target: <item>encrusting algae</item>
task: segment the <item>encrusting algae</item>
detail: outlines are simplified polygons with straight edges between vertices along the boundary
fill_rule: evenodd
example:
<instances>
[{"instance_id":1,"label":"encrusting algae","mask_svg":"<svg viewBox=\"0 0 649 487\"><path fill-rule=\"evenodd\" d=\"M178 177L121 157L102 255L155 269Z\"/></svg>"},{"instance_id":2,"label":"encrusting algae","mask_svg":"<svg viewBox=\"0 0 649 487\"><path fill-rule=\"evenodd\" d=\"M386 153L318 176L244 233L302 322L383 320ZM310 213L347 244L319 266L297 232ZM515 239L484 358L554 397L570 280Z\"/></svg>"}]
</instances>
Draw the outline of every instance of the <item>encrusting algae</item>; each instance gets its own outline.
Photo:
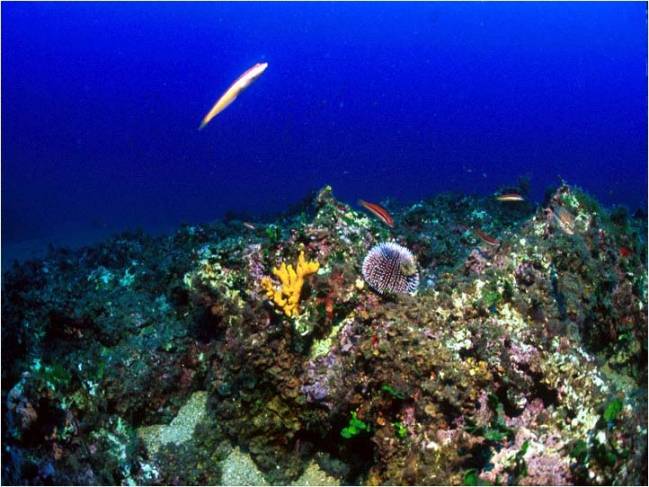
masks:
<instances>
[{"instance_id":1,"label":"encrusting algae","mask_svg":"<svg viewBox=\"0 0 649 487\"><path fill-rule=\"evenodd\" d=\"M301 291L304 283L304 277L317 272L320 267L318 261L306 261L303 250L299 255L296 268L283 262L280 266L273 269L273 274L280 280L281 286L277 288L271 278L267 276L263 277L261 281L261 285L264 289L269 299L273 301L289 317L295 317L299 315L299 303Z\"/></svg>"}]
</instances>

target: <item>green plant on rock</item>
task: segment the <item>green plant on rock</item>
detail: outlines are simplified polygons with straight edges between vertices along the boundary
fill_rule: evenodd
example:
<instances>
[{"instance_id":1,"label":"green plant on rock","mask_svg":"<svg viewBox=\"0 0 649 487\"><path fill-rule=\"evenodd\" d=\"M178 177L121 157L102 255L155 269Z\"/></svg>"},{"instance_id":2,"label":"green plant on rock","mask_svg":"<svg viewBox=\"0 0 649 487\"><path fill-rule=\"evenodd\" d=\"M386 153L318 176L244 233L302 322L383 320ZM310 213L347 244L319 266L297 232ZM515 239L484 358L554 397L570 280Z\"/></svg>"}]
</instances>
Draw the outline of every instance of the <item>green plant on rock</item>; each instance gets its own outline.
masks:
<instances>
[{"instance_id":1,"label":"green plant on rock","mask_svg":"<svg viewBox=\"0 0 649 487\"><path fill-rule=\"evenodd\" d=\"M390 385L388 384L383 384L380 390L388 394L397 399L403 400L405 397L405 395Z\"/></svg>"},{"instance_id":2,"label":"green plant on rock","mask_svg":"<svg viewBox=\"0 0 649 487\"><path fill-rule=\"evenodd\" d=\"M528 475L527 465L524 457L528 450L529 446L529 441L525 441L517 453L513 456L513 465L507 468L508 478L507 482L503 482L504 479L497 476L495 481L495 485L501 485L504 483L507 485L520 485L521 480ZM484 480L479 477L479 470L475 468L472 468L465 471L463 481L464 485L479 486L493 485L491 482Z\"/></svg>"},{"instance_id":3,"label":"green plant on rock","mask_svg":"<svg viewBox=\"0 0 649 487\"><path fill-rule=\"evenodd\" d=\"M568 203L574 209L582 208L592 214L602 214L603 212L599 203L590 195L581 189L579 188L573 188L572 194L567 193L562 197L563 201Z\"/></svg>"},{"instance_id":4,"label":"green plant on rock","mask_svg":"<svg viewBox=\"0 0 649 487\"><path fill-rule=\"evenodd\" d=\"M281 230L279 226L274 224L269 224L265 229L265 233L267 237L271 242L272 243L278 242L281 238Z\"/></svg>"},{"instance_id":5,"label":"green plant on rock","mask_svg":"<svg viewBox=\"0 0 649 487\"><path fill-rule=\"evenodd\" d=\"M488 442L498 443L504 440L509 440L514 438L514 431L506 425L504 418L504 409L502 404L496 396L491 393L488 397L488 404L495 414L491 422L488 426L481 427L477 427L471 420L467 419L465 427L466 431L475 435L484 437Z\"/></svg>"},{"instance_id":6,"label":"green plant on rock","mask_svg":"<svg viewBox=\"0 0 649 487\"><path fill-rule=\"evenodd\" d=\"M363 432L369 432L370 429L368 424L361 420L357 418L356 412L352 412L352 414L347 426L341 430L341 436L346 439L351 439L357 436Z\"/></svg>"},{"instance_id":7,"label":"green plant on rock","mask_svg":"<svg viewBox=\"0 0 649 487\"><path fill-rule=\"evenodd\" d=\"M527 476L528 472L527 465L524 457L529 447L529 441L526 440L521 446L521 447L514 457L514 465L513 470L511 474L512 480L512 485L519 485L521 480L522 479Z\"/></svg>"},{"instance_id":8,"label":"green plant on rock","mask_svg":"<svg viewBox=\"0 0 649 487\"><path fill-rule=\"evenodd\" d=\"M491 287L485 287L482 292L481 297L481 301L485 308L489 309L493 308L503 301L503 296L498 290Z\"/></svg>"},{"instance_id":9,"label":"green plant on rock","mask_svg":"<svg viewBox=\"0 0 649 487\"><path fill-rule=\"evenodd\" d=\"M70 373L65 367L58 363L54 363L50 365L43 365L39 359L37 359L32 366L32 370L35 376L42 380L49 390L54 391L58 389L67 387L72 379L72 375Z\"/></svg>"},{"instance_id":10,"label":"green plant on rock","mask_svg":"<svg viewBox=\"0 0 649 487\"><path fill-rule=\"evenodd\" d=\"M607 423L609 425L614 422L617 418L623 407L623 403L621 399L615 398L607 404L604 410L602 417Z\"/></svg>"},{"instance_id":11,"label":"green plant on rock","mask_svg":"<svg viewBox=\"0 0 649 487\"><path fill-rule=\"evenodd\" d=\"M489 482L484 480L479 477L478 470L474 468L465 471L463 480L463 484L469 486L480 486L493 485Z\"/></svg>"},{"instance_id":12,"label":"green plant on rock","mask_svg":"<svg viewBox=\"0 0 649 487\"><path fill-rule=\"evenodd\" d=\"M619 463L629 458L630 454L629 449L620 446L613 433L618 426L618 418L623 409L624 402L619 398L614 398L606 404L597 425L598 433L590 436L588 440L578 439L572 446L570 456L575 459L574 470L577 477L585 483L588 479L589 467L598 466L605 472ZM611 482L613 478L605 478L606 482Z\"/></svg>"},{"instance_id":13,"label":"green plant on rock","mask_svg":"<svg viewBox=\"0 0 649 487\"><path fill-rule=\"evenodd\" d=\"M587 464L588 456L588 445L586 441L582 440L577 440L574 444L570 452L570 456L576 460L578 464L583 465Z\"/></svg>"},{"instance_id":14,"label":"green plant on rock","mask_svg":"<svg viewBox=\"0 0 649 487\"><path fill-rule=\"evenodd\" d=\"M393 422L392 424L395 430L395 434L401 439L405 439L407 436L407 431L408 433L406 426L401 422Z\"/></svg>"}]
</instances>

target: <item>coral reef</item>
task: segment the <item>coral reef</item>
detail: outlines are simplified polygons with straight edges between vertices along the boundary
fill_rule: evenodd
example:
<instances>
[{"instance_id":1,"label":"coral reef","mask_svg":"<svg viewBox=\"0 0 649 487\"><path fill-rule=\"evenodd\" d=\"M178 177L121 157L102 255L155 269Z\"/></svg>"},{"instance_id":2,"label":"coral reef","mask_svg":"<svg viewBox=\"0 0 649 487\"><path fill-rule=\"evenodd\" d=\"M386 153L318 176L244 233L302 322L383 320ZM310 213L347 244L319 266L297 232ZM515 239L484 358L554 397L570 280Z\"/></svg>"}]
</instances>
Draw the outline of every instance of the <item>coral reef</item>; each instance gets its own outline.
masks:
<instances>
[{"instance_id":1,"label":"coral reef","mask_svg":"<svg viewBox=\"0 0 649 487\"><path fill-rule=\"evenodd\" d=\"M564 184L552 190L538 208L525 201L510 206L488 198L442 194L404 208L386 204L395 222L390 228L335 199L329 186L274 221L244 225L238 219L180 228L175 234L155 238L129 232L76 252L54 248L45 259L17 264L2 277L3 484L294 484L522 484L647 484L647 221L619 208L603 209L582 190ZM363 264L382 241L401 250L393 271L416 278L386 293Z\"/></svg>"}]
</instances>

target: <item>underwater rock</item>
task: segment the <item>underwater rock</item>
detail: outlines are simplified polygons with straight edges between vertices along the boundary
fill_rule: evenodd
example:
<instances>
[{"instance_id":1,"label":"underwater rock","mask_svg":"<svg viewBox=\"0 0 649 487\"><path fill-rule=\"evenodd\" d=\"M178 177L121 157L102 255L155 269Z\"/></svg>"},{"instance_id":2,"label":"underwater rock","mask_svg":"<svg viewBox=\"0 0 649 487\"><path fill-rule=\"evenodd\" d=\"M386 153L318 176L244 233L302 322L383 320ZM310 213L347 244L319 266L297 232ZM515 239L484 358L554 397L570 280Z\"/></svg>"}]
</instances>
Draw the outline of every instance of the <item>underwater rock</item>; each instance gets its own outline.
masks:
<instances>
[{"instance_id":1,"label":"underwater rock","mask_svg":"<svg viewBox=\"0 0 649 487\"><path fill-rule=\"evenodd\" d=\"M235 448L222 463L222 472L221 485L230 486L244 485L257 486L264 486L269 484L250 457L250 456L241 452L239 448Z\"/></svg>"},{"instance_id":2,"label":"underwater rock","mask_svg":"<svg viewBox=\"0 0 649 487\"><path fill-rule=\"evenodd\" d=\"M163 445L170 443L180 444L191 439L194 433L194 429L206 413L205 408L208 394L204 391L196 391L189 399L185 405L181 407L177 416L173 419L169 425L155 425L142 427L137 430L138 435L142 438L149 452L153 454Z\"/></svg>"},{"instance_id":3,"label":"underwater rock","mask_svg":"<svg viewBox=\"0 0 649 487\"><path fill-rule=\"evenodd\" d=\"M299 486L336 486L340 485L340 481L337 479L329 475L320 468L316 462L311 461L303 473L292 485Z\"/></svg>"},{"instance_id":4,"label":"underwater rock","mask_svg":"<svg viewBox=\"0 0 649 487\"><path fill-rule=\"evenodd\" d=\"M338 201L328 186L294 212L251 230L234 221L185 227L164 238L125 233L99 245L74 252L52 252L47 258L15 266L3 278L3 483L114 484L284 484L301 483L361 484L564 483L569 484L646 483L647 221L609 213L580 190L565 185L550 194L542 208L525 203L514 209L489 198L443 194L401 210L392 205L396 231ZM260 282L268 269L295 258L297 248L320 264L299 292L300 317L290 321L270 306ZM411 253L392 249L393 272L363 274L363 261L371 250L396 237L417 255L417 265ZM490 246L474 233L478 227L500 243ZM374 293L396 286L405 293L388 297ZM419 275L428 282L412 295Z\"/></svg>"}]
</instances>

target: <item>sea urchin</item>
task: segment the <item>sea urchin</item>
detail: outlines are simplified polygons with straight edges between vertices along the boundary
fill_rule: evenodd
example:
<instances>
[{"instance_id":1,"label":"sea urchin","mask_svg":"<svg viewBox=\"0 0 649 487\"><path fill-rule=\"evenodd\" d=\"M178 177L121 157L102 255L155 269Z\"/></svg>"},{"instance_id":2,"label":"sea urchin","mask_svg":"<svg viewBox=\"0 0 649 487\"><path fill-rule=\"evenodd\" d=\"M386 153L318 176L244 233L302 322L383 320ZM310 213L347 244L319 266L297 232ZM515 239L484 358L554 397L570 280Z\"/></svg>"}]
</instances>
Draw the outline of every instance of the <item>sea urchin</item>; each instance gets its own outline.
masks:
<instances>
[{"instance_id":1,"label":"sea urchin","mask_svg":"<svg viewBox=\"0 0 649 487\"><path fill-rule=\"evenodd\" d=\"M416 260L412 253L406 248L392 242L378 244L372 248L363 261L362 271L365 281L379 294L393 293L402 294L415 294L419 283Z\"/></svg>"}]
</instances>

